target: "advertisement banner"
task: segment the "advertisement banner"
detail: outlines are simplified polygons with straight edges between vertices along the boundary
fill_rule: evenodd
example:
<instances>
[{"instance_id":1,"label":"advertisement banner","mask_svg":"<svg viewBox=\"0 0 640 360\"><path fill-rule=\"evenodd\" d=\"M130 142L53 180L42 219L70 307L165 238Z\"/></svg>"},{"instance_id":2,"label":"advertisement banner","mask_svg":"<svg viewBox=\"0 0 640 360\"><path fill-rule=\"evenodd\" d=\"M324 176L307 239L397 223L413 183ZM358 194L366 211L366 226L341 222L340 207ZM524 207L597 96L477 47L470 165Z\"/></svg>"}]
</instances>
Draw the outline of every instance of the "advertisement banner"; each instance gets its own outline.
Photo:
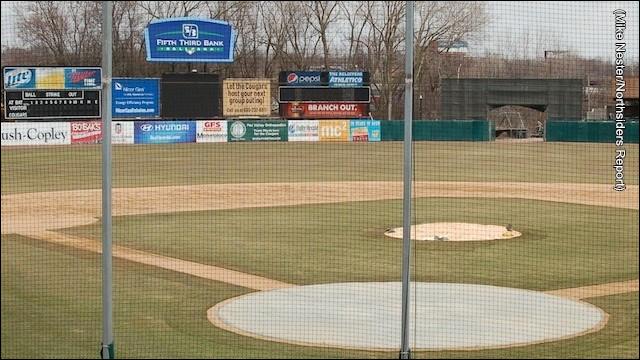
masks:
<instances>
[{"instance_id":1,"label":"advertisement banner","mask_svg":"<svg viewBox=\"0 0 640 360\"><path fill-rule=\"evenodd\" d=\"M363 86L364 82L363 80L364 74L360 71L330 71L328 81L330 87L358 87Z\"/></svg>"},{"instance_id":2,"label":"advertisement banner","mask_svg":"<svg viewBox=\"0 0 640 360\"><path fill-rule=\"evenodd\" d=\"M136 121L134 126L134 143L139 144L158 144L181 143L188 143L196 141L196 121Z\"/></svg>"},{"instance_id":3,"label":"advertisement banner","mask_svg":"<svg viewBox=\"0 0 640 360\"><path fill-rule=\"evenodd\" d=\"M288 122L288 141L311 141L315 142L319 141L319 120L292 120Z\"/></svg>"},{"instance_id":4,"label":"advertisement banner","mask_svg":"<svg viewBox=\"0 0 640 360\"><path fill-rule=\"evenodd\" d=\"M319 123L319 141L323 142L326 141L333 141L348 142L350 137L350 120L320 120Z\"/></svg>"},{"instance_id":5,"label":"advertisement banner","mask_svg":"<svg viewBox=\"0 0 640 360\"><path fill-rule=\"evenodd\" d=\"M219 142L227 142L228 136L227 121L213 120L208 120L204 121L197 121L196 134L196 142L200 143Z\"/></svg>"},{"instance_id":6,"label":"advertisement banner","mask_svg":"<svg viewBox=\"0 0 640 360\"><path fill-rule=\"evenodd\" d=\"M3 122L1 125L1 146L28 145L64 145L71 144L71 128L69 122L38 122L12 123Z\"/></svg>"},{"instance_id":7,"label":"advertisement banner","mask_svg":"<svg viewBox=\"0 0 640 360\"><path fill-rule=\"evenodd\" d=\"M183 17L157 20L151 21L145 31L145 38L147 61L154 62L233 62L233 50L236 36L235 32L229 23L223 21L198 18Z\"/></svg>"},{"instance_id":8,"label":"advertisement banner","mask_svg":"<svg viewBox=\"0 0 640 360\"><path fill-rule=\"evenodd\" d=\"M49 89L53 90L78 89L90 89L97 90L101 89L101 68L97 67L6 67L3 69L4 81L4 86L6 90L19 89Z\"/></svg>"},{"instance_id":9,"label":"advertisement banner","mask_svg":"<svg viewBox=\"0 0 640 360\"><path fill-rule=\"evenodd\" d=\"M111 127L112 131L111 138L112 136L112 144L134 144L134 121L112 121Z\"/></svg>"},{"instance_id":10,"label":"advertisement banner","mask_svg":"<svg viewBox=\"0 0 640 360\"><path fill-rule=\"evenodd\" d=\"M317 71L298 71L296 72L283 72L282 78L280 82L289 86L317 86L322 85L321 72Z\"/></svg>"},{"instance_id":11,"label":"advertisement banner","mask_svg":"<svg viewBox=\"0 0 640 360\"><path fill-rule=\"evenodd\" d=\"M112 83L112 116L115 118L155 117L159 116L159 79L147 78L113 78Z\"/></svg>"},{"instance_id":12,"label":"advertisement banner","mask_svg":"<svg viewBox=\"0 0 640 360\"><path fill-rule=\"evenodd\" d=\"M97 143L101 142L102 138L102 121L75 121L70 123L71 129L71 144L80 143Z\"/></svg>"},{"instance_id":13,"label":"advertisement banner","mask_svg":"<svg viewBox=\"0 0 640 360\"><path fill-rule=\"evenodd\" d=\"M223 116L267 116L271 115L271 104L270 79L225 79L223 82Z\"/></svg>"},{"instance_id":14,"label":"advertisement banner","mask_svg":"<svg viewBox=\"0 0 640 360\"><path fill-rule=\"evenodd\" d=\"M230 142L243 141L287 141L288 137L287 121L250 120L238 120L234 121L229 121L229 128L228 141Z\"/></svg>"},{"instance_id":15,"label":"advertisement banner","mask_svg":"<svg viewBox=\"0 0 640 360\"><path fill-rule=\"evenodd\" d=\"M381 141L381 128L379 120L350 120L350 141L359 142L372 142Z\"/></svg>"},{"instance_id":16,"label":"advertisement banner","mask_svg":"<svg viewBox=\"0 0 640 360\"><path fill-rule=\"evenodd\" d=\"M356 118L368 116L368 108L369 104L359 103L348 103L326 102L306 103L293 102L289 103L280 103L280 115L285 118L316 119Z\"/></svg>"}]
</instances>

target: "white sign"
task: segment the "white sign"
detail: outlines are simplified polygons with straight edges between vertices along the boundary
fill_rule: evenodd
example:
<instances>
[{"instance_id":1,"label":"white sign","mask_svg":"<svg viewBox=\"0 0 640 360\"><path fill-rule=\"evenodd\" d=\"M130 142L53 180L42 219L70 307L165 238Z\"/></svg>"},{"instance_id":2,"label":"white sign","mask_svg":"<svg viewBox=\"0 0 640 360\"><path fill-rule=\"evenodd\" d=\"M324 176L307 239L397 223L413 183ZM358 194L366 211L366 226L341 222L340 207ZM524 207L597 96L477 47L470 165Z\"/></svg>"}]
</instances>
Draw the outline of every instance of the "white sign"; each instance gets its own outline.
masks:
<instances>
[{"instance_id":1,"label":"white sign","mask_svg":"<svg viewBox=\"0 0 640 360\"><path fill-rule=\"evenodd\" d=\"M213 142L227 142L228 130L228 126L227 121L222 121L206 120L204 121L197 121L196 126L196 142L200 143Z\"/></svg>"},{"instance_id":2,"label":"white sign","mask_svg":"<svg viewBox=\"0 0 640 360\"><path fill-rule=\"evenodd\" d=\"M319 141L319 124L318 120L289 120L288 123L288 141Z\"/></svg>"},{"instance_id":3,"label":"white sign","mask_svg":"<svg viewBox=\"0 0 640 360\"><path fill-rule=\"evenodd\" d=\"M3 122L1 125L1 146L29 145L64 145L71 144L71 128L69 122L33 122L15 123Z\"/></svg>"},{"instance_id":4,"label":"white sign","mask_svg":"<svg viewBox=\"0 0 640 360\"><path fill-rule=\"evenodd\" d=\"M134 121L112 121L111 128L112 128L111 135L112 139L111 144L134 144Z\"/></svg>"}]
</instances>

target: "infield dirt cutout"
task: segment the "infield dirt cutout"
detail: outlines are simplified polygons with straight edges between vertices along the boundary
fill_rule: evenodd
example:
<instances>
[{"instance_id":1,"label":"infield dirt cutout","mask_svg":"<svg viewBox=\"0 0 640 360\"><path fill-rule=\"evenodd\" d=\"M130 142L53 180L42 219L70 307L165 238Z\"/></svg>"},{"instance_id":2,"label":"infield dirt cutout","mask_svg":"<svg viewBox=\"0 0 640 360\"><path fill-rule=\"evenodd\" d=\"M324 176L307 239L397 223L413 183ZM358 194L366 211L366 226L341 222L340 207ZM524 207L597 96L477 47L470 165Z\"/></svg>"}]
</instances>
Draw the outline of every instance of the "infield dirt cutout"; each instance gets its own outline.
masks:
<instances>
[{"instance_id":1,"label":"infield dirt cutout","mask_svg":"<svg viewBox=\"0 0 640 360\"><path fill-rule=\"evenodd\" d=\"M455 242L474 241L486 241L502 239L509 239L520 236L522 234L512 229L508 230L505 226L462 223L441 222L443 223L435 223L412 225L410 231L411 239L419 241L451 241ZM385 233L386 236L399 239L403 239L403 227L388 229Z\"/></svg>"}]
</instances>

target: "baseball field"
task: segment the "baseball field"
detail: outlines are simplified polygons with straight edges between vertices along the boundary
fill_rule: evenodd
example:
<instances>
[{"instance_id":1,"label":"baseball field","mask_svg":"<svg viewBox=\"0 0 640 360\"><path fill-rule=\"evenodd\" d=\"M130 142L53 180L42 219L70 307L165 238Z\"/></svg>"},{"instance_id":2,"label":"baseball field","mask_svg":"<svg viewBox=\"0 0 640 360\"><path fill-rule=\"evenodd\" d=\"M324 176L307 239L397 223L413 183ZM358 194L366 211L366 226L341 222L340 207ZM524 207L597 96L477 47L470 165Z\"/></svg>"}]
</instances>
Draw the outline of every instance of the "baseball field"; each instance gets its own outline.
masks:
<instances>
[{"instance_id":1,"label":"baseball field","mask_svg":"<svg viewBox=\"0 0 640 360\"><path fill-rule=\"evenodd\" d=\"M396 352L302 345L243 334L213 325L207 310L226 300L250 293L318 284L401 281L402 241L385 236L385 231L402 225L402 143L287 143L158 144L114 146L114 300L116 353L118 357L178 357L182 358L255 357L273 358L398 357ZM416 351L415 358L518 358L523 357L638 358L638 225L638 144L626 145L625 192L613 191L615 145L586 143L498 142L415 142L414 224L446 222L457 223L512 225L522 236L505 240L458 242L413 242L412 281L427 283L477 284L532 290L597 306L608 316L594 331L558 340L491 349L431 351ZM97 357L101 334L101 291L100 224L101 148L97 145L2 148L2 357Z\"/></svg>"}]
</instances>

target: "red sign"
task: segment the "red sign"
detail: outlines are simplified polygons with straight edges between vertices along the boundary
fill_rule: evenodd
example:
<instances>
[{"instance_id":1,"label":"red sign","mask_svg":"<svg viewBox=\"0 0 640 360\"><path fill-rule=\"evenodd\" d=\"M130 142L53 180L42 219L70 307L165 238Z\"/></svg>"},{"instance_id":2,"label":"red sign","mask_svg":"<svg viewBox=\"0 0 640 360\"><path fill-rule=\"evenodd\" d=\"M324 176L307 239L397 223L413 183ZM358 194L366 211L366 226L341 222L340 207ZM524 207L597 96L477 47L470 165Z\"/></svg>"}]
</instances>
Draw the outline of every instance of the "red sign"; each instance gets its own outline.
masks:
<instances>
[{"instance_id":1,"label":"red sign","mask_svg":"<svg viewBox=\"0 0 640 360\"><path fill-rule=\"evenodd\" d=\"M319 119L328 118L333 119L344 118L346 119L364 117L368 117L368 104L358 103L328 102L316 102L310 103L292 102L290 103L280 103L280 115L285 118L314 119Z\"/></svg>"},{"instance_id":2,"label":"red sign","mask_svg":"<svg viewBox=\"0 0 640 360\"><path fill-rule=\"evenodd\" d=\"M71 123L71 143L99 143L102 138L102 121L76 121Z\"/></svg>"}]
</instances>

